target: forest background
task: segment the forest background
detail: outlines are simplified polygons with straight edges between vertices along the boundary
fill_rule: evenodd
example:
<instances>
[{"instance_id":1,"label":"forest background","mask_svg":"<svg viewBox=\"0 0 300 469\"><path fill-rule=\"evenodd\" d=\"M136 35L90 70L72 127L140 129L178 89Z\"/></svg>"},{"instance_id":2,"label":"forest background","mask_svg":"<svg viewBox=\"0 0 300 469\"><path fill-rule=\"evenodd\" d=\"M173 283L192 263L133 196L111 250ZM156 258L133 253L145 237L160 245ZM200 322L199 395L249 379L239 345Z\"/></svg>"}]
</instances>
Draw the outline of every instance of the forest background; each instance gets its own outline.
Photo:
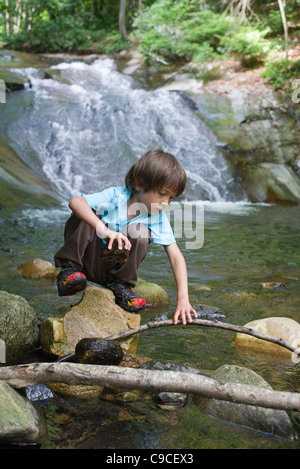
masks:
<instances>
[{"instance_id":1,"label":"forest background","mask_svg":"<svg viewBox=\"0 0 300 469\"><path fill-rule=\"evenodd\" d=\"M114 54L133 46L138 48L147 62L162 66L178 62L201 62L213 60L225 60L233 56L241 59L242 65L249 68L264 64L265 68L264 74L274 85L276 89L285 87L295 79L300 78L300 58L289 57L289 51L300 46L300 0L122 0L0 0L0 47L39 53L52 52L101 53Z\"/></svg>"}]
</instances>

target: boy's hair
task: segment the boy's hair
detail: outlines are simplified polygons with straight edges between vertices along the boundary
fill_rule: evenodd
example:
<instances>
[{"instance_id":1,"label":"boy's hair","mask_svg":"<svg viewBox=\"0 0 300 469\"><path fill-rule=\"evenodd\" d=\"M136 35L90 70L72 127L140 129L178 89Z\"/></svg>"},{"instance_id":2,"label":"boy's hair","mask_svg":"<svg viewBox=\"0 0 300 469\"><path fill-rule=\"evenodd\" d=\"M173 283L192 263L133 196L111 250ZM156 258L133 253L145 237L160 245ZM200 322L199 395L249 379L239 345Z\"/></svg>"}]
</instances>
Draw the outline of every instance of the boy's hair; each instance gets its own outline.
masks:
<instances>
[{"instance_id":1,"label":"boy's hair","mask_svg":"<svg viewBox=\"0 0 300 469\"><path fill-rule=\"evenodd\" d=\"M154 191L163 192L167 191L175 197L180 195L184 191L186 183L186 174L182 166L176 158L176 157L169 153L166 153L159 149L153 149L144 154L142 157L137 160L127 173L125 180L126 187L133 192L137 192L137 187L138 187L145 191L154 190Z\"/></svg>"}]
</instances>

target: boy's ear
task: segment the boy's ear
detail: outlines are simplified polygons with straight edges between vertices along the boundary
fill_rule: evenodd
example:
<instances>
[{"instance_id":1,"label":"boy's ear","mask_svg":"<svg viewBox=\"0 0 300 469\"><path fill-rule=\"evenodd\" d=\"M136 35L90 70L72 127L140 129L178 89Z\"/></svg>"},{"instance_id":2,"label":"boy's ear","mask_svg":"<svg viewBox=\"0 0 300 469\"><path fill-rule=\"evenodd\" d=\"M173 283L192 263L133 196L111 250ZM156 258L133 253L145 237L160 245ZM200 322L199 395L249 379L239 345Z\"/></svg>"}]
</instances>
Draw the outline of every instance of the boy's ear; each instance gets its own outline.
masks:
<instances>
[{"instance_id":1,"label":"boy's ear","mask_svg":"<svg viewBox=\"0 0 300 469\"><path fill-rule=\"evenodd\" d=\"M138 185L136 185L135 188L136 191L139 192L141 191L141 187Z\"/></svg>"}]
</instances>

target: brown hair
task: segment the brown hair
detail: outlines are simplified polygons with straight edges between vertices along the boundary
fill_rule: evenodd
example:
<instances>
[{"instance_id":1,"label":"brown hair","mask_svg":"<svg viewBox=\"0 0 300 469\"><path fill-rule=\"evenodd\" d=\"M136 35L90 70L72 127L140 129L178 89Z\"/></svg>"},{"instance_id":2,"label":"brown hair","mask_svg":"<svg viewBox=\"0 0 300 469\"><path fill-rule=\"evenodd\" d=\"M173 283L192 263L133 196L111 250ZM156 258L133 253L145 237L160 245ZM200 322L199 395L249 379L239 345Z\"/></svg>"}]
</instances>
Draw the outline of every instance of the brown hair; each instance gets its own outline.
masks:
<instances>
[{"instance_id":1,"label":"brown hair","mask_svg":"<svg viewBox=\"0 0 300 469\"><path fill-rule=\"evenodd\" d=\"M186 175L182 166L176 158L176 157L169 153L166 153L159 149L153 149L144 154L142 157L137 160L127 173L125 180L126 187L133 192L137 192L137 187L138 187L145 191L153 190L156 191L169 191L174 197L178 196L184 191L186 183Z\"/></svg>"}]
</instances>

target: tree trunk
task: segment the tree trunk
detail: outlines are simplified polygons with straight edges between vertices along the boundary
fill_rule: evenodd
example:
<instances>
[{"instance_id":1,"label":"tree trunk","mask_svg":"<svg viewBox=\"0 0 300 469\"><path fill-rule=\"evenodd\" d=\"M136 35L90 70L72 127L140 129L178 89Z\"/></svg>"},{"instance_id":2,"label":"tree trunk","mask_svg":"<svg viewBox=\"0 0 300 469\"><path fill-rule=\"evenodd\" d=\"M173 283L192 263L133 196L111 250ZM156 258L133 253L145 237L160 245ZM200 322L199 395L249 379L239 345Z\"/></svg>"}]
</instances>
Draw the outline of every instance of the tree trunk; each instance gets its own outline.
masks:
<instances>
[{"instance_id":1,"label":"tree trunk","mask_svg":"<svg viewBox=\"0 0 300 469\"><path fill-rule=\"evenodd\" d=\"M285 44L286 58L288 61L288 28L285 13L284 5L282 0L278 0L279 7L281 15L283 27L284 28Z\"/></svg>"},{"instance_id":2,"label":"tree trunk","mask_svg":"<svg viewBox=\"0 0 300 469\"><path fill-rule=\"evenodd\" d=\"M12 386L20 388L38 383L64 383L70 385L92 385L113 387L119 389L132 389L154 392L162 391L197 394L207 398L211 398L261 407L286 410L300 411L300 393L275 391L258 387L229 382L222 384L215 380L198 374L169 371L146 370L120 367L69 363L36 363L28 365L9 366L0 368L0 379Z\"/></svg>"},{"instance_id":3,"label":"tree trunk","mask_svg":"<svg viewBox=\"0 0 300 469\"><path fill-rule=\"evenodd\" d=\"M119 31L123 39L125 39L127 36L126 23L126 0L120 0L119 20Z\"/></svg>"}]
</instances>

